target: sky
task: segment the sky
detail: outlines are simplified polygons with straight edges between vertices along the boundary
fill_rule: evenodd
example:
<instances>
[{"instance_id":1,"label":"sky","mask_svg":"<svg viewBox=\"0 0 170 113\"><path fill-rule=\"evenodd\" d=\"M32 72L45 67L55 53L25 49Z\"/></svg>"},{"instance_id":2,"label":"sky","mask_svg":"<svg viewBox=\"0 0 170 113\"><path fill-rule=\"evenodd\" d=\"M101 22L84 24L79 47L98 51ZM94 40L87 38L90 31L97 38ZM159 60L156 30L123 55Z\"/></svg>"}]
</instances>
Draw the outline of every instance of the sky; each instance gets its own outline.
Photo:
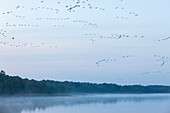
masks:
<instances>
[{"instance_id":1,"label":"sky","mask_svg":"<svg viewBox=\"0 0 170 113\"><path fill-rule=\"evenodd\" d=\"M128 84L138 84L147 85L151 84L170 85L170 36L170 17L169 13L170 9L170 0L105 0L107 1L99 0L19 0L0 0L0 69L4 70L7 74L19 77L39 80L46 79L64 81L74 81L100 83L116 83L121 85Z\"/></svg>"}]
</instances>

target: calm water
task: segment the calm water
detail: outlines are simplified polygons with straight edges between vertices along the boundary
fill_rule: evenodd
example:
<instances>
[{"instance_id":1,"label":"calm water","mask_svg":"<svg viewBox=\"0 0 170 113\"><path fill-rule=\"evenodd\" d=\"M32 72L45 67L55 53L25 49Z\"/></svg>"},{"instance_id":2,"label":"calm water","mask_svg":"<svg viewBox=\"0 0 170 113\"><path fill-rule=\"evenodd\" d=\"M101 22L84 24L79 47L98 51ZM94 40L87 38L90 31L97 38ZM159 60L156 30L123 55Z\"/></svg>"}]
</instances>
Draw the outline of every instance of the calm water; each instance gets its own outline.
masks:
<instances>
[{"instance_id":1,"label":"calm water","mask_svg":"<svg viewBox=\"0 0 170 113\"><path fill-rule=\"evenodd\" d=\"M170 95L168 94L150 94L146 95L142 94L139 95L135 94L120 94L122 95L116 94L112 95L108 94L109 95L104 94L106 95L88 95L78 96L58 97L0 97L0 113L170 113Z\"/></svg>"}]
</instances>

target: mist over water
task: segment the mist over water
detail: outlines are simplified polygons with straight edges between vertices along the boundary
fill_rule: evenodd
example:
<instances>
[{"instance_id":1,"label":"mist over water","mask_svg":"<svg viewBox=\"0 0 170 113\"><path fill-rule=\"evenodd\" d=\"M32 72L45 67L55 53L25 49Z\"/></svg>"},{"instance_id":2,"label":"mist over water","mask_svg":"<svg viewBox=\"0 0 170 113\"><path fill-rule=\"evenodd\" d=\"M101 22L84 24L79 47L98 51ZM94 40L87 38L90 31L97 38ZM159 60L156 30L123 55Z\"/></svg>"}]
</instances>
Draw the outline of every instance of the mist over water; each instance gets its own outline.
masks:
<instances>
[{"instance_id":1,"label":"mist over water","mask_svg":"<svg viewBox=\"0 0 170 113\"><path fill-rule=\"evenodd\" d=\"M105 113L133 113L131 112L140 113L169 113L170 111L169 107L170 105L170 95L168 94L151 94L147 95L143 94L104 94L106 95L100 94L102 95L78 95L66 96L46 97L1 97L0 100L0 113L58 113Z\"/></svg>"}]
</instances>

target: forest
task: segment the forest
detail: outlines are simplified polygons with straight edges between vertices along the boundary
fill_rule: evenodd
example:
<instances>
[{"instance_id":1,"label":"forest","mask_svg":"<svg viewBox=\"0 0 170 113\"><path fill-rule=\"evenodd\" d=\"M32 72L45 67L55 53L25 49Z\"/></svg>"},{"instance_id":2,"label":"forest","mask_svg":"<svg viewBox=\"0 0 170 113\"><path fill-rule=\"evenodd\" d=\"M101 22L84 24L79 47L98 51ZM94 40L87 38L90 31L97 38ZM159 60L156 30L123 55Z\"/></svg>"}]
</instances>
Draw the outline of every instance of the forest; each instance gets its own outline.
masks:
<instances>
[{"instance_id":1,"label":"forest","mask_svg":"<svg viewBox=\"0 0 170 113\"><path fill-rule=\"evenodd\" d=\"M103 83L102 84L83 82L74 82L68 81L60 82L62 81L43 80L39 81L31 79L32 80L26 79L22 79L21 77L17 76L11 76L7 75L4 71L1 71L0 74L0 95L23 95L28 94L32 95L37 94L70 94L72 93L77 94L82 93L80 94L93 93L118 93L116 94L127 93L133 94L140 93L170 93L170 86L156 85L150 85L146 86L138 85L122 85Z\"/></svg>"}]
</instances>

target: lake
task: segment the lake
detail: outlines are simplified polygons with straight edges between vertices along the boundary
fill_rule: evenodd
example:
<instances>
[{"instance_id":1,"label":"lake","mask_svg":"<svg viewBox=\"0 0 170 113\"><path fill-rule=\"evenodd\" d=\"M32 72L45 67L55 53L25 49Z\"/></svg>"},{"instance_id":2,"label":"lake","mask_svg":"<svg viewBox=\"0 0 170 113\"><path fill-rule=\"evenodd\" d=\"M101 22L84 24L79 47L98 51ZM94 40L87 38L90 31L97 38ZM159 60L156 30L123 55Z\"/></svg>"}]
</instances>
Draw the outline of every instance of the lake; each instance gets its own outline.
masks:
<instances>
[{"instance_id":1,"label":"lake","mask_svg":"<svg viewBox=\"0 0 170 113\"><path fill-rule=\"evenodd\" d=\"M77 95L67 96L37 97L0 97L0 113L170 113L170 94L100 94L96 95Z\"/></svg>"}]
</instances>

